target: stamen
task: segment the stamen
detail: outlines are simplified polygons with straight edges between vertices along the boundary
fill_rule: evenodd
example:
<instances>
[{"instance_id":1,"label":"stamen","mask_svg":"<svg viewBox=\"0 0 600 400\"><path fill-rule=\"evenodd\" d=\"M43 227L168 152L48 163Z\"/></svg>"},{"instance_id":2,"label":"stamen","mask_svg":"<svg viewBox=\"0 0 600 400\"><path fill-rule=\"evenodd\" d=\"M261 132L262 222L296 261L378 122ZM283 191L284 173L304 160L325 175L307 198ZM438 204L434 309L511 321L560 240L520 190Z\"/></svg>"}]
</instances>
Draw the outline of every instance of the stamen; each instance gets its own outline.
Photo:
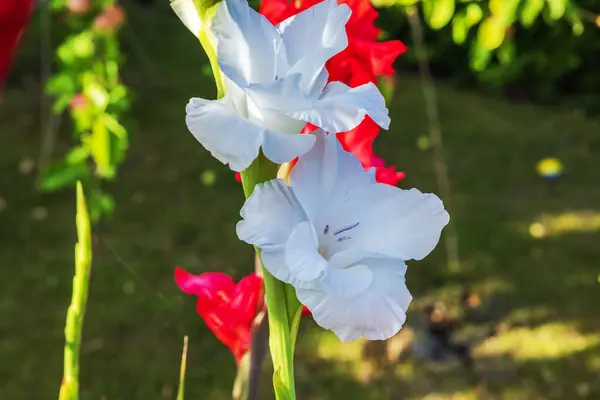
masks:
<instances>
[{"instance_id":1,"label":"stamen","mask_svg":"<svg viewBox=\"0 0 600 400\"><path fill-rule=\"evenodd\" d=\"M343 241L351 239L351 237L347 236L344 236L337 238L337 242L343 242Z\"/></svg>"},{"instance_id":2,"label":"stamen","mask_svg":"<svg viewBox=\"0 0 600 400\"><path fill-rule=\"evenodd\" d=\"M328 234L330 228L329 225L326 225L324 229L324 234Z\"/></svg>"},{"instance_id":3,"label":"stamen","mask_svg":"<svg viewBox=\"0 0 600 400\"><path fill-rule=\"evenodd\" d=\"M358 226L360 222L358 222L354 224L343 228L338 230L335 233L334 231L334 236L352 229Z\"/></svg>"}]
</instances>

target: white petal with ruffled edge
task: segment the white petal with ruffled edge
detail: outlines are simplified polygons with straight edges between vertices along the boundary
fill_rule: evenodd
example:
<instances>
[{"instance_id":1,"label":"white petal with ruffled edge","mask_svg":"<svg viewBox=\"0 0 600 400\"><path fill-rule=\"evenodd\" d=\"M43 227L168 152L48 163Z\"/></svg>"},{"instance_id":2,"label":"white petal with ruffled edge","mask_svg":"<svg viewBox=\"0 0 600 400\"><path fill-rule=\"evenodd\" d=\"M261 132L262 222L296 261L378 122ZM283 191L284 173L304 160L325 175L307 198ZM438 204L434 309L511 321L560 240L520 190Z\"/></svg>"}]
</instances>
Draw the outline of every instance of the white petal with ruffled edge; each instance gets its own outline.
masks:
<instances>
[{"instance_id":1,"label":"white petal with ruffled edge","mask_svg":"<svg viewBox=\"0 0 600 400\"><path fill-rule=\"evenodd\" d=\"M216 38L218 63L223 73L241 87L245 87L251 83L260 82L269 82L275 80L279 50L282 45L282 40L276 28L262 15L251 8L245 0L225 0L217 6L217 12L211 22L211 31ZM281 58L282 63L286 58Z\"/></svg>"},{"instance_id":2,"label":"white petal with ruffled edge","mask_svg":"<svg viewBox=\"0 0 600 400\"><path fill-rule=\"evenodd\" d=\"M318 238L311 224L307 220L297 224L292 231L286 243L285 250L285 263L293 277L301 281L312 281L318 278L324 273L327 268L327 262L318 251Z\"/></svg>"},{"instance_id":3,"label":"white petal with ruffled edge","mask_svg":"<svg viewBox=\"0 0 600 400\"><path fill-rule=\"evenodd\" d=\"M369 286L353 297L347 288L338 288L339 292L335 293L335 290L317 290L296 288L297 297L311 312L315 321L324 328L332 330L344 343L364 337L370 340L385 340L396 334L400 330L406 319L406 312L412 299L405 282L404 274L406 269L405 265L400 261L381 259L365 259L363 265L355 271L355 276L346 276L340 284L351 282L360 289L361 281L366 274L367 268L371 273L372 279Z\"/></svg>"},{"instance_id":4,"label":"white petal with ruffled edge","mask_svg":"<svg viewBox=\"0 0 600 400\"><path fill-rule=\"evenodd\" d=\"M239 238L247 243L258 246L264 251L283 250L292 231L297 224L307 219L291 188L287 186L282 179L274 179L264 183L256 185L252 193L245 203L240 212L243 219L236 226L236 231Z\"/></svg>"},{"instance_id":5,"label":"white petal with ruffled edge","mask_svg":"<svg viewBox=\"0 0 600 400\"><path fill-rule=\"evenodd\" d=\"M241 171L248 167L258 155L265 129L239 116L233 109L227 96L221 100L211 101L198 98L192 98L186 107L186 125L195 138L217 159L223 163L229 165L232 170Z\"/></svg>"},{"instance_id":6,"label":"white petal with ruffled edge","mask_svg":"<svg viewBox=\"0 0 600 400\"><path fill-rule=\"evenodd\" d=\"M192 97L186 108L186 123L189 130L194 136L216 159L229 166L232 170L240 172L247 168L258 155L260 147L264 146L265 155L274 162L281 163L289 161L306 152L312 147L315 139L309 135L301 135L282 133L273 131L244 118L237 113L230 96L226 95L222 100L211 101Z\"/></svg>"},{"instance_id":7,"label":"white petal with ruffled edge","mask_svg":"<svg viewBox=\"0 0 600 400\"><path fill-rule=\"evenodd\" d=\"M305 94L309 94L318 80L326 62L335 55L344 50L348 44L345 26L351 15L351 9L345 4L338 5L335 0L326 0L291 17L276 26L280 33L284 43L290 69L287 74L302 73L301 87Z\"/></svg>"},{"instance_id":8,"label":"white petal with ruffled edge","mask_svg":"<svg viewBox=\"0 0 600 400\"><path fill-rule=\"evenodd\" d=\"M371 83L352 88L340 82L335 81L327 85L320 99L314 101L311 108L282 111L289 116L309 122L324 129L325 131L335 133L349 131L359 125L368 114L379 126L385 129L389 128L390 120L383 96L375 85Z\"/></svg>"},{"instance_id":9,"label":"white petal with ruffled edge","mask_svg":"<svg viewBox=\"0 0 600 400\"><path fill-rule=\"evenodd\" d=\"M421 259L431 252L438 242L442 229L449 223L449 215L444 209L442 201L434 194L424 194L416 189L405 190L388 185L377 184L372 178L371 174L363 169L357 158L344 150L338 140L332 137L323 135L322 131L315 131L316 143L310 152L301 157L291 173L290 179L296 195L306 213L318 232L324 225L329 225L334 230L360 222L358 227L352 230L352 242L333 243L333 247L340 251L350 246L358 247L371 254L378 254L403 260ZM325 237L320 239L326 241L332 237Z\"/></svg>"},{"instance_id":10,"label":"white petal with ruffled edge","mask_svg":"<svg viewBox=\"0 0 600 400\"><path fill-rule=\"evenodd\" d=\"M404 190L392 186L377 184L370 191L352 190L349 194L353 201L347 204L346 212L352 212L352 209L361 211L361 230L353 231L353 239L365 250L374 253L406 260L421 260L431 252L438 243L442 229L449 223L450 217L444 208L441 200L433 194L423 193L416 189ZM370 204L368 209L363 208L365 203Z\"/></svg>"}]
</instances>

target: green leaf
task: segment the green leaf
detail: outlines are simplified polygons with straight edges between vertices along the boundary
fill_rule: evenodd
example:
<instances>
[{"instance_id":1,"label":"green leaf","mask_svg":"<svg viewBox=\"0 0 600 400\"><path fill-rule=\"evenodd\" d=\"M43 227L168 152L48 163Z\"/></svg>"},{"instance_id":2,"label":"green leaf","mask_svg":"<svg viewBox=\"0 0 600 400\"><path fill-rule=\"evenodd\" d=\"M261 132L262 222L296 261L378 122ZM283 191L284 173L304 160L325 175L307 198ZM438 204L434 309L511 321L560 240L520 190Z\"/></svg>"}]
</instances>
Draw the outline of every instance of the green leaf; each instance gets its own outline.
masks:
<instances>
[{"instance_id":1,"label":"green leaf","mask_svg":"<svg viewBox=\"0 0 600 400\"><path fill-rule=\"evenodd\" d=\"M480 22L483 16L483 11L479 5L472 3L467 6L467 7L456 14L452 22L452 33L454 42L458 44L463 44L467 37L469 30L475 25Z\"/></svg>"},{"instance_id":2,"label":"green leaf","mask_svg":"<svg viewBox=\"0 0 600 400\"><path fill-rule=\"evenodd\" d=\"M531 27L543 9L544 8L545 0L526 0L524 5L521 11L520 18L521 23L526 27Z\"/></svg>"},{"instance_id":3,"label":"green leaf","mask_svg":"<svg viewBox=\"0 0 600 400\"><path fill-rule=\"evenodd\" d=\"M46 94L55 96L64 95L67 93L71 93L74 94L77 88L76 81L73 76L73 75L65 73L60 73L53 76L46 82L45 86L45 90Z\"/></svg>"},{"instance_id":4,"label":"green leaf","mask_svg":"<svg viewBox=\"0 0 600 400\"><path fill-rule=\"evenodd\" d=\"M94 189L91 193L89 197L89 201L90 215L91 219L94 223L98 221L102 216L110 214L114 212L115 207L115 203L113 198L108 194L103 192L99 189Z\"/></svg>"},{"instance_id":5,"label":"green leaf","mask_svg":"<svg viewBox=\"0 0 600 400\"><path fill-rule=\"evenodd\" d=\"M455 0L423 0L423 13L425 20L430 27L435 30L439 30L448 24L451 20L455 10Z\"/></svg>"},{"instance_id":6,"label":"green leaf","mask_svg":"<svg viewBox=\"0 0 600 400\"><path fill-rule=\"evenodd\" d=\"M481 8L478 4L472 3L466 7L466 20L469 27L470 28L478 23L482 20L483 16L483 12Z\"/></svg>"},{"instance_id":7,"label":"green leaf","mask_svg":"<svg viewBox=\"0 0 600 400\"><path fill-rule=\"evenodd\" d=\"M95 49L93 39L93 35L91 31L85 31L75 35L71 36L64 41L59 47L57 51L58 58L65 64L70 64L74 62L78 59L83 59L90 58L94 55Z\"/></svg>"},{"instance_id":8,"label":"green leaf","mask_svg":"<svg viewBox=\"0 0 600 400\"><path fill-rule=\"evenodd\" d=\"M125 108L128 106L128 102L127 95L128 97L128 92L127 88L123 85L119 84L112 89L110 93L110 98L109 102L111 105L111 110L115 106L121 108Z\"/></svg>"},{"instance_id":9,"label":"green leaf","mask_svg":"<svg viewBox=\"0 0 600 400\"><path fill-rule=\"evenodd\" d=\"M547 0L549 12L551 19L556 20L560 19L565 13L567 6L567 4L568 0Z\"/></svg>"},{"instance_id":10,"label":"green leaf","mask_svg":"<svg viewBox=\"0 0 600 400\"><path fill-rule=\"evenodd\" d=\"M104 111L108 106L110 97L105 88L98 81L95 75L90 73L84 75L83 79L83 92L87 98L91 100L95 107L99 111Z\"/></svg>"},{"instance_id":11,"label":"green leaf","mask_svg":"<svg viewBox=\"0 0 600 400\"><path fill-rule=\"evenodd\" d=\"M486 49L490 51L499 47L502 43L505 37L506 30L508 26L499 18L494 16L490 16L482 22L478 30L477 42L481 44Z\"/></svg>"},{"instance_id":12,"label":"green leaf","mask_svg":"<svg viewBox=\"0 0 600 400\"><path fill-rule=\"evenodd\" d=\"M517 16L516 13L521 0L490 0L489 7L493 17L497 18L503 22L507 26L511 24L515 21Z\"/></svg>"},{"instance_id":13,"label":"green leaf","mask_svg":"<svg viewBox=\"0 0 600 400\"><path fill-rule=\"evenodd\" d=\"M69 93L61 96L56 99L52 106L52 112L57 115L62 113L69 105L71 101L72 97L73 96Z\"/></svg>"},{"instance_id":14,"label":"green leaf","mask_svg":"<svg viewBox=\"0 0 600 400\"><path fill-rule=\"evenodd\" d=\"M372 0L372 4L376 7L381 7L402 6L400 7L412 6L418 3L421 0Z\"/></svg>"},{"instance_id":15,"label":"green leaf","mask_svg":"<svg viewBox=\"0 0 600 400\"><path fill-rule=\"evenodd\" d=\"M122 160L128 147L128 139L127 130L120 124L116 118L109 114L103 114L102 119L107 129L112 133L111 142L111 162L115 168Z\"/></svg>"},{"instance_id":16,"label":"green leaf","mask_svg":"<svg viewBox=\"0 0 600 400\"><path fill-rule=\"evenodd\" d=\"M471 46L470 51L470 65L473 70L480 72L484 70L488 65L491 59L491 51L485 48L479 40L475 40Z\"/></svg>"},{"instance_id":17,"label":"green leaf","mask_svg":"<svg viewBox=\"0 0 600 400\"><path fill-rule=\"evenodd\" d=\"M66 5L66 0L50 0L49 5L50 5L50 9L54 10L58 10L64 8Z\"/></svg>"},{"instance_id":18,"label":"green leaf","mask_svg":"<svg viewBox=\"0 0 600 400\"><path fill-rule=\"evenodd\" d=\"M115 175L114 167L111 162L111 142L110 133L101 119L99 119L94 122L91 134L87 135L82 138L83 143L89 149L90 153L93 158L96 165L96 174L101 177L110 179Z\"/></svg>"},{"instance_id":19,"label":"green leaf","mask_svg":"<svg viewBox=\"0 0 600 400\"><path fill-rule=\"evenodd\" d=\"M65 162L72 165L75 164L80 164L84 163L89 156L89 152L88 149L82 146L76 146L69 151L65 157Z\"/></svg>"},{"instance_id":20,"label":"green leaf","mask_svg":"<svg viewBox=\"0 0 600 400\"><path fill-rule=\"evenodd\" d=\"M103 114L102 117L104 123L108 130L115 134L118 138L123 139L127 139L127 132L125 128L118 122L116 118L109 114Z\"/></svg>"},{"instance_id":21,"label":"green leaf","mask_svg":"<svg viewBox=\"0 0 600 400\"><path fill-rule=\"evenodd\" d=\"M88 176L89 172L85 162L75 163L71 163L63 161L48 168L43 174L40 185L43 192L53 192L72 185L77 181L83 179Z\"/></svg>"},{"instance_id":22,"label":"green leaf","mask_svg":"<svg viewBox=\"0 0 600 400\"><path fill-rule=\"evenodd\" d=\"M456 14L452 21L452 37L454 42L460 45L464 43L467 37L468 31L466 20L466 12L462 11Z\"/></svg>"},{"instance_id":23,"label":"green leaf","mask_svg":"<svg viewBox=\"0 0 600 400\"><path fill-rule=\"evenodd\" d=\"M509 40L505 40L502 44L497 50L496 55L499 61L503 65L508 65L514 60L516 52L516 47L513 41Z\"/></svg>"},{"instance_id":24,"label":"green leaf","mask_svg":"<svg viewBox=\"0 0 600 400\"><path fill-rule=\"evenodd\" d=\"M565 17L571 25L572 29L574 35L579 36L583 34L585 28L582 20L580 14L576 8L576 7L569 3L565 12Z\"/></svg>"}]
</instances>

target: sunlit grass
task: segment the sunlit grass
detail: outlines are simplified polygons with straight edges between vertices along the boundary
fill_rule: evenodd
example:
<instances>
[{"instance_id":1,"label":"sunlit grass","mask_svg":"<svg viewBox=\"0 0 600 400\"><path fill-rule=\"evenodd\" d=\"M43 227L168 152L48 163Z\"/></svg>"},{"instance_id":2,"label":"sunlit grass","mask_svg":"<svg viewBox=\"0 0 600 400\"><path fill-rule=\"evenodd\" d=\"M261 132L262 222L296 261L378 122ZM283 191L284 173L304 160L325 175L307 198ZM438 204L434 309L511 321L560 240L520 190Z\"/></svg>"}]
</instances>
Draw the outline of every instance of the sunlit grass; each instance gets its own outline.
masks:
<instances>
[{"instance_id":1,"label":"sunlit grass","mask_svg":"<svg viewBox=\"0 0 600 400\"><path fill-rule=\"evenodd\" d=\"M475 400L480 399L480 395L474 390L466 390L450 394L446 393L431 393L423 397L411 397L410 400Z\"/></svg>"},{"instance_id":2,"label":"sunlit grass","mask_svg":"<svg viewBox=\"0 0 600 400\"><path fill-rule=\"evenodd\" d=\"M568 211L556 214L546 214L539 217L529 226L529 234L533 237L537 239L548 237L562 236L571 233L585 233L594 232L600 230L600 212L588 210L582 211Z\"/></svg>"},{"instance_id":3,"label":"sunlit grass","mask_svg":"<svg viewBox=\"0 0 600 400\"><path fill-rule=\"evenodd\" d=\"M593 347L600 343L600 333L594 334L584 334L577 331L573 326L562 323L550 323L532 328L525 327L512 329L502 333L495 337L489 339L480 345L477 351L480 356L510 356L517 361L538 360L548 360L566 357Z\"/></svg>"}]
</instances>

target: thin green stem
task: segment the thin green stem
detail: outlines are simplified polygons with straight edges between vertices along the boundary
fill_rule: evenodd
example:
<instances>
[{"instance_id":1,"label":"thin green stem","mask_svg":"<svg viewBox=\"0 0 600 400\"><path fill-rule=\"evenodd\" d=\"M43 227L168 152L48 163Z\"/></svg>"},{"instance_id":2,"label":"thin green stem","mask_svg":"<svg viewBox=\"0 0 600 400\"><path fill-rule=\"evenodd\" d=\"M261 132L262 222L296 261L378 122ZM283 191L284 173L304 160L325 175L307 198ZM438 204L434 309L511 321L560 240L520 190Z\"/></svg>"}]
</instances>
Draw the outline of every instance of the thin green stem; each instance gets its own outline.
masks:
<instances>
[{"instance_id":1,"label":"thin green stem","mask_svg":"<svg viewBox=\"0 0 600 400\"><path fill-rule=\"evenodd\" d=\"M187 362L188 340L188 335L184 336L182 355L181 363L180 368L180 375L178 391L177 396L177 400L184 400L185 382L186 366Z\"/></svg>"},{"instance_id":2,"label":"thin green stem","mask_svg":"<svg viewBox=\"0 0 600 400\"><path fill-rule=\"evenodd\" d=\"M68 309L65 330L64 368L63 379L59 394L59 400L79 400L79 359L83 325L88 293L92 261L91 226L82 185L78 181L77 186L77 212L76 219L78 242L75 247L75 275L73 281L73 287L71 303Z\"/></svg>"},{"instance_id":3,"label":"thin green stem","mask_svg":"<svg viewBox=\"0 0 600 400\"><path fill-rule=\"evenodd\" d=\"M215 81L217 89L217 98L220 99L225 95L225 89L223 86L223 81L221 76L221 72L218 64L216 52L210 40L207 32L204 29L200 31L198 38L209 60Z\"/></svg>"}]
</instances>

